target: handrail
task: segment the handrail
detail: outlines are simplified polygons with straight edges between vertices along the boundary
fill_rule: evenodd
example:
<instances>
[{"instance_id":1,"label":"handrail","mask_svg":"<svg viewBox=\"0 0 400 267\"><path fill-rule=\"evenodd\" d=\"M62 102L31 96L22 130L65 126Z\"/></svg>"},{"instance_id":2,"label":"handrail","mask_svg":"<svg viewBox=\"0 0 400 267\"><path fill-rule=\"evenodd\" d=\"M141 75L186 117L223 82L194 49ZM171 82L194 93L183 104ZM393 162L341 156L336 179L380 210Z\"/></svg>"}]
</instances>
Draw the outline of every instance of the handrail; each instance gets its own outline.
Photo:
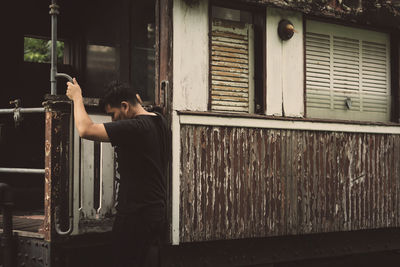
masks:
<instances>
[{"instance_id":1,"label":"handrail","mask_svg":"<svg viewBox=\"0 0 400 267\"><path fill-rule=\"evenodd\" d=\"M23 168L2 168L1 166L0 171L0 173L16 173L33 174L45 174L45 169L41 169Z\"/></svg>"},{"instance_id":2,"label":"handrail","mask_svg":"<svg viewBox=\"0 0 400 267\"><path fill-rule=\"evenodd\" d=\"M0 109L0 114L12 114L18 109L20 113L43 113L45 112L45 108L44 107L40 107L38 108L16 108Z\"/></svg>"},{"instance_id":3,"label":"handrail","mask_svg":"<svg viewBox=\"0 0 400 267\"><path fill-rule=\"evenodd\" d=\"M49 14L51 15L51 68L50 76L51 88L51 95L57 95L57 82L56 78L62 77L67 79L71 82L73 82L72 77L66 74L57 72L57 59L56 55L57 43L57 17L59 13L59 7L56 0L52 0L50 7L49 5L50 10ZM74 135L74 127L73 106L71 103L70 133L69 148L69 194L70 192L69 201L69 227L67 231L62 231L60 227L60 223L57 217L59 206L56 210L55 215L55 226L56 232L60 235L68 235L72 233L73 227L73 162Z\"/></svg>"}]
</instances>

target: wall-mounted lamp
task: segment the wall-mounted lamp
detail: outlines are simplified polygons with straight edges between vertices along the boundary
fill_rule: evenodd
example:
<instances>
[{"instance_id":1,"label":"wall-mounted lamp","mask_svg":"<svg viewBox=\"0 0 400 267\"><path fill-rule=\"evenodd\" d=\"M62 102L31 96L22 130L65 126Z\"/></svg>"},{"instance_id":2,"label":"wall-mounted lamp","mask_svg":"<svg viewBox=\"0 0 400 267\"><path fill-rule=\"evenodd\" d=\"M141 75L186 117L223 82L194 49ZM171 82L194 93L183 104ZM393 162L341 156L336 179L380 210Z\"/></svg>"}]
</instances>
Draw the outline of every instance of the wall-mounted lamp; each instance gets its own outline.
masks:
<instances>
[{"instance_id":1,"label":"wall-mounted lamp","mask_svg":"<svg viewBox=\"0 0 400 267\"><path fill-rule=\"evenodd\" d=\"M278 27L278 33L279 37L283 40L289 40L293 36L295 32L297 32L294 28L294 26L289 20L283 19L279 22Z\"/></svg>"}]
</instances>

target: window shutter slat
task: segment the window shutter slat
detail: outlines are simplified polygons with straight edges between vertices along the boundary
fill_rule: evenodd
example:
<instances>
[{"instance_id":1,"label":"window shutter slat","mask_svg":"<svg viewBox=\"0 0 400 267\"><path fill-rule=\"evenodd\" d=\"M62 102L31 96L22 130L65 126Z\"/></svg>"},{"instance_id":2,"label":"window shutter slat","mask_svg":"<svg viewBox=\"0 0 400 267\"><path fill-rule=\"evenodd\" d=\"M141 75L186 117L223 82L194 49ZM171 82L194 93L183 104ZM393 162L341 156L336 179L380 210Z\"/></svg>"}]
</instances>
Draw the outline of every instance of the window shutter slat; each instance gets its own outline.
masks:
<instances>
[{"instance_id":1,"label":"window shutter slat","mask_svg":"<svg viewBox=\"0 0 400 267\"><path fill-rule=\"evenodd\" d=\"M212 25L211 48L211 68L210 72L211 78L211 110L215 111L238 112L249 113L250 76L250 71L249 64L250 59L249 52L249 33L250 27L248 24L235 22L232 25L228 22L215 19Z\"/></svg>"},{"instance_id":2,"label":"window shutter slat","mask_svg":"<svg viewBox=\"0 0 400 267\"><path fill-rule=\"evenodd\" d=\"M307 95L307 102L310 107L329 109L331 105L330 87L330 37L327 35L311 33L306 36L306 60L307 64L306 83L308 90Z\"/></svg>"},{"instance_id":3,"label":"window shutter slat","mask_svg":"<svg viewBox=\"0 0 400 267\"><path fill-rule=\"evenodd\" d=\"M307 21L306 44L306 90L307 112L310 117L318 117L343 119L390 121L390 86L389 35L382 33L313 21ZM346 104L350 98L350 107Z\"/></svg>"}]
</instances>

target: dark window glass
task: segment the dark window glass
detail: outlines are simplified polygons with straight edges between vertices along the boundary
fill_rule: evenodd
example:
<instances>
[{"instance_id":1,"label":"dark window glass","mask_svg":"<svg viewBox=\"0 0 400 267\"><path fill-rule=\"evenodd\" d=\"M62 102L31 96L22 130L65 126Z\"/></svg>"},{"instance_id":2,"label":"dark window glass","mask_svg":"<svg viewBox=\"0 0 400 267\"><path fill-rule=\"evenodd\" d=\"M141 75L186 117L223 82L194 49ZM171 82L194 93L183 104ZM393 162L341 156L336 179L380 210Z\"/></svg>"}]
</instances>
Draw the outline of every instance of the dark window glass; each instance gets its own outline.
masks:
<instances>
[{"instance_id":1,"label":"dark window glass","mask_svg":"<svg viewBox=\"0 0 400 267\"><path fill-rule=\"evenodd\" d=\"M100 1L94 6L89 4L86 8L90 10L91 16L84 18L83 29L85 40L84 75L84 96L93 97L101 97L105 87L111 80L119 80L123 82L130 83L131 87L137 92L146 103L154 103L155 97L155 78L156 74L155 67L155 45L156 41L155 16L155 0L148 1L139 1L121 2L115 5L109 5L109 1Z\"/></svg>"},{"instance_id":2,"label":"dark window glass","mask_svg":"<svg viewBox=\"0 0 400 267\"><path fill-rule=\"evenodd\" d=\"M112 81L117 79L126 82L126 80L121 79L119 71L119 59L123 56L118 49L120 46L120 29L123 17L127 16L127 12L122 12L120 4L112 4L108 1L100 0L94 5L90 3L83 3L84 14L90 14L90 16L83 16L82 20L82 29L85 40L85 52L83 60L84 65L81 85L83 89L83 95L86 97L102 97L106 85Z\"/></svg>"},{"instance_id":3,"label":"dark window glass","mask_svg":"<svg viewBox=\"0 0 400 267\"><path fill-rule=\"evenodd\" d=\"M100 96L104 89L107 84L111 81L116 79L117 67L117 55L115 47L110 46L98 45L92 45L88 44L86 48L86 71L87 89L86 96L96 97Z\"/></svg>"},{"instance_id":4,"label":"dark window glass","mask_svg":"<svg viewBox=\"0 0 400 267\"><path fill-rule=\"evenodd\" d=\"M132 44L131 63L131 83L141 97L143 101L153 103L155 98L155 0L151 1L139 1L133 2L131 37Z\"/></svg>"}]
</instances>

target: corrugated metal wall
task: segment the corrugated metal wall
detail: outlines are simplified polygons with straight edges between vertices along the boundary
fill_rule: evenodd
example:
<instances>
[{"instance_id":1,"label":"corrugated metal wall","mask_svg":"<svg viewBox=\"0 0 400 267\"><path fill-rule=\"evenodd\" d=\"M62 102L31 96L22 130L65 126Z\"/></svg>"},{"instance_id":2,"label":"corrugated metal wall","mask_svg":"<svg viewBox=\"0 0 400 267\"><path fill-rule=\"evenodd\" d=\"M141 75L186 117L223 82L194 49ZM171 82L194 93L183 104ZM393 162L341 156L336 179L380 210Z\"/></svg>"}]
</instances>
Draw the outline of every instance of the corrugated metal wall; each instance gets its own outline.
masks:
<instances>
[{"instance_id":1,"label":"corrugated metal wall","mask_svg":"<svg viewBox=\"0 0 400 267\"><path fill-rule=\"evenodd\" d=\"M346 133L239 128L181 125L181 167L180 236L181 242L286 235L367 229L399 226L399 191L400 143L398 135Z\"/></svg>"}]
</instances>

